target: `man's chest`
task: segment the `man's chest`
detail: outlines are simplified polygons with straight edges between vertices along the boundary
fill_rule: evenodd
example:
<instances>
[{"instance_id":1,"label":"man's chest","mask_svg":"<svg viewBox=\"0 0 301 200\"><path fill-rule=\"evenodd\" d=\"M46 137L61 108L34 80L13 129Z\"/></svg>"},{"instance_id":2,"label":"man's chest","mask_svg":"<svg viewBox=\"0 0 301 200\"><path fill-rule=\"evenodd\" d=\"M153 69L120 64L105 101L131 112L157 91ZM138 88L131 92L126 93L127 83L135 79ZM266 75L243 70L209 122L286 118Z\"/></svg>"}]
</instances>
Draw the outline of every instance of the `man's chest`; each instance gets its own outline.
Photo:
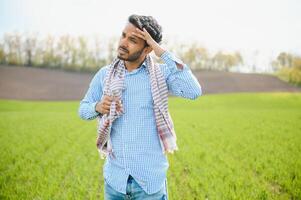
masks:
<instances>
[{"instance_id":1,"label":"man's chest","mask_svg":"<svg viewBox=\"0 0 301 200\"><path fill-rule=\"evenodd\" d=\"M125 106L132 107L143 108L148 107L152 107L153 103L151 88L151 83L148 74L140 73L142 74L137 74L129 76L126 76L125 79L124 83L125 89L123 92L123 102Z\"/></svg>"}]
</instances>

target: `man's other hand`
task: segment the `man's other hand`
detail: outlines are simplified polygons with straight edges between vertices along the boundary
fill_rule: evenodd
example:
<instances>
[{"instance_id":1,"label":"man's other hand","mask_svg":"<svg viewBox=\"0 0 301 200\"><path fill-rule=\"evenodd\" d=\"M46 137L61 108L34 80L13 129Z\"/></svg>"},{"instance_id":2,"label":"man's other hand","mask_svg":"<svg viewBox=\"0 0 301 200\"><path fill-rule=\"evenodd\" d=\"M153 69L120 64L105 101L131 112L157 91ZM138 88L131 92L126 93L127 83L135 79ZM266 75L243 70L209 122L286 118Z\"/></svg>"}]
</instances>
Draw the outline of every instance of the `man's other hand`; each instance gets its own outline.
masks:
<instances>
[{"instance_id":1,"label":"man's other hand","mask_svg":"<svg viewBox=\"0 0 301 200\"><path fill-rule=\"evenodd\" d=\"M109 114L110 111L110 107L112 103L113 99L113 97L111 96L105 95L103 99L101 100L103 101L98 102L96 105L95 110L100 113L103 114ZM117 104L116 103L116 107L117 111L122 111L122 105L120 99L118 97L114 97L117 99L115 99Z\"/></svg>"}]
</instances>

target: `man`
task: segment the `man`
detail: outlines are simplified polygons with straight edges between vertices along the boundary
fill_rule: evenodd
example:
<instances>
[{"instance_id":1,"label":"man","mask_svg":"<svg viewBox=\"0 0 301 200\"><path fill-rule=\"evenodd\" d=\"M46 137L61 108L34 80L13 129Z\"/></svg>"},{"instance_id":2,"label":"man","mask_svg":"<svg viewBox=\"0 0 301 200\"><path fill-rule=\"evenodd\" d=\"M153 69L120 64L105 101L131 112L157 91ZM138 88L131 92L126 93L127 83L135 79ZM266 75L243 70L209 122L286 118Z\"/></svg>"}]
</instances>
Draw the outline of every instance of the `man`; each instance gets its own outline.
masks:
<instances>
[{"instance_id":1,"label":"man","mask_svg":"<svg viewBox=\"0 0 301 200\"><path fill-rule=\"evenodd\" d=\"M80 103L79 114L82 119L89 120L99 117L99 137L97 141L98 147L102 153L106 152L106 159L103 167L105 199L167 199L168 195L166 174L169 164L165 152L171 152L177 150L172 122L167 109L167 93L191 99L195 99L202 94L201 86L187 65L159 45L162 39L162 28L152 16L145 16L131 15L121 35L118 46L118 58L111 64L100 69L95 75L84 98ZM154 64L148 54L154 50L155 55L163 60L164 64ZM115 95L113 91L115 86L113 86L115 78L117 81ZM166 91L166 98L163 97Z\"/></svg>"}]
</instances>

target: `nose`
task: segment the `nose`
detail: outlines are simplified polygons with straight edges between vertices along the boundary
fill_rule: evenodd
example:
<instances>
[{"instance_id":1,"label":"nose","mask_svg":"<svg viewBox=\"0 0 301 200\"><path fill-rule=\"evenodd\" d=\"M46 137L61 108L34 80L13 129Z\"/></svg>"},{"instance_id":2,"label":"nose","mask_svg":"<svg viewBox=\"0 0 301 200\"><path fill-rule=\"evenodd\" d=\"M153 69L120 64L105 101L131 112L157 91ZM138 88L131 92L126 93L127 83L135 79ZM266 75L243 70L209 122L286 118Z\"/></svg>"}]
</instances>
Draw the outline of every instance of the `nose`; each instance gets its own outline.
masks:
<instances>
[{"instance_id":1,"label":"nose","mask_svg":"<svg viewBox=\"0 0 301 200\"><path fill-rule=\"evenodd\" d=\"M121 38L119 43L119 47L120 46L127 48L128 48L128 42L126 38Z\"/></svg>"}]
</instances>

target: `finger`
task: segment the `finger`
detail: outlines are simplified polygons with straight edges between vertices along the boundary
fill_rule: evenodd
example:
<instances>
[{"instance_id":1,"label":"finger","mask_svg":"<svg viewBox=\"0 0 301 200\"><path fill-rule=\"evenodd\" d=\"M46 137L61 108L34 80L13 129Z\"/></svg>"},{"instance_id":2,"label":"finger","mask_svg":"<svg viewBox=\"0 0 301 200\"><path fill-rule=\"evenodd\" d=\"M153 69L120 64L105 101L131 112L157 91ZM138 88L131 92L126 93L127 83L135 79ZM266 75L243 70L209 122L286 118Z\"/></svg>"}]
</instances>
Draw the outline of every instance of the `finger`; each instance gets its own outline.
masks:
<instances>
[{"instance_id":1,"label":"finger","mask_svg":"<svg viewBox=\"0 0 301 200\"><path fill-rule=\"evenodd\" d=\"M109 95L105 95L104 98L105 99L111 99L113 97Z\"/></svg>"},{"instance_id":2,"label":"finger","mask_svg":"<svg viewBox=\"0 0 301 200\"><path fill-rule=\"evenodd\" d=\"M122 110L124 108L122 107L124 106L120 105L115 108L118 110Z\"/></svg>"},{"instance_id":3,"label":"finger","mask_svg":"<svg viewBox=\"0 0 301 200\"><path fill-rule=\"evenodd\" d=\"M119 96L115 96L114 99L116 102L120 100Z\"/></svg>"},{"instance_id":4,"label":"finger","mask_svg":"<svg viewBox=\"0 0 301 200\"><path fill-rule=\"evenodd\" d=\"M106 102L105 101L103 105L109 107L110 107L111 103L112 102L107 101Z\"/></svg>"},{"instance_id":5,"label":"finger","mask_svg":"<svg viewBox=\"0 0 301 200\"><path fill-rule=\"evenodd\" d=\"M139 33L133 32L132 33L132 34L144 40L145 40L145 36Z\"/></svg>"},{"instance_id":6,"label":"finger","mask_svg":"<svg viewBox=\"0 0 301 200\"><path fill-rule=\"evenodd\" d=\"M106 99L104 102L107 104L111 104L113 101L113 99Z\"/></svg>"},{"instance_id":7,"label":"finger","mask_svg":"<svg viewBox=\"0 0 301 200\"><path fill-rule=\"evenodd\" d=\"M139 28L134 29L139 33L142 34L144 34L144 31L139 29ZM144 28L143 27L143 29L144 29Z\"/></svg>"},{"instance_id":8,"label":"finger","mask_svg":"<svg viewBox=\"0 0 301 200\"><path fill-rule=\"evenodd\" d=\"M145 32L144 31L139 29L140 28L136 28L134 32L135 33L145 36Z\"/></svg>"},{"instance_id":9,"label":"finger","mask_svg":"<svg viewBox=\"0 0 301 200\"><path fill-rule=\"evenodd\" d=\"M103 109L103 114L105 114L109 113L109 110L107 109Z\"/></svg>"},{"instance_id":10,"label":"finger","mask_svg":"<svg viewBox=\"0 0 301 200\"><path fill-rule=\"evenodd\" d=\"M118 101L117 106L122 107L123 106L121 102L119 102Z\"/></svg>"},{"instance_id":11,"label":"finger","mask_svg":"<svg viewBox=\"0 0 301 200\"><path fill-rule=\"evenodd\" d=\"M103 108L106 109L110 109L110 106L108 105L104 105Z\"/></svg>"},{"instance_id":12,"label":"finger","mask_svg":"<svg viewBox=\"0 0 301 200\"><path fill-rule=\"evenodd\" d=\"M146 29L144 27L143 29L143 33L146 35L150 35Z\"/></svg>"},{"instance_id":13,"label":"finger","mask_svg":"<svg viewBox=\"0 0 301 200\"><path fill-rule=\"evenodd\" d=\"M113 103L109 101L105 101L104 100L103 105L109 106Z\"/></svg>"},{"instance_id":14,"label":"finger","mask_svg":"<svg viewBox=\"0 0 301 200\"><path fill-rule=\"evenodd\" d=\"M123 111L123 107L117 107L117 109L116 107L117 111L121 111L122 112Z\"/></svg>"},{"instance_id":15,"label":"finger","mask_svg":"<svg viewBox=\"0 0 301 200\"><path fill-rule=\"evenodd\" d=\"M115 106L119 109L123 107L122 106L121 104L117 104L117 106Z\"/></svg>"},{"instance_id":16,"label":"finger","mask_svg":"<svg viewBox=\"0 0 301 200\"><path fill-rule=\"evenodd\" d=\"M113 99L113 97L111 96L105 96L105 99L104 100L108 101L112 101Z\"/></svg>"},{"instance_id":17,"label":"finger","mask_svg":"<svg viewBox=\"0 0 301 200\"><path fill-rule=\"evenodd\" d=\"M121 104L121 100L120 97L116 96L114 100L116 104L116 105Z\"/></svg>"}]
</instances>

